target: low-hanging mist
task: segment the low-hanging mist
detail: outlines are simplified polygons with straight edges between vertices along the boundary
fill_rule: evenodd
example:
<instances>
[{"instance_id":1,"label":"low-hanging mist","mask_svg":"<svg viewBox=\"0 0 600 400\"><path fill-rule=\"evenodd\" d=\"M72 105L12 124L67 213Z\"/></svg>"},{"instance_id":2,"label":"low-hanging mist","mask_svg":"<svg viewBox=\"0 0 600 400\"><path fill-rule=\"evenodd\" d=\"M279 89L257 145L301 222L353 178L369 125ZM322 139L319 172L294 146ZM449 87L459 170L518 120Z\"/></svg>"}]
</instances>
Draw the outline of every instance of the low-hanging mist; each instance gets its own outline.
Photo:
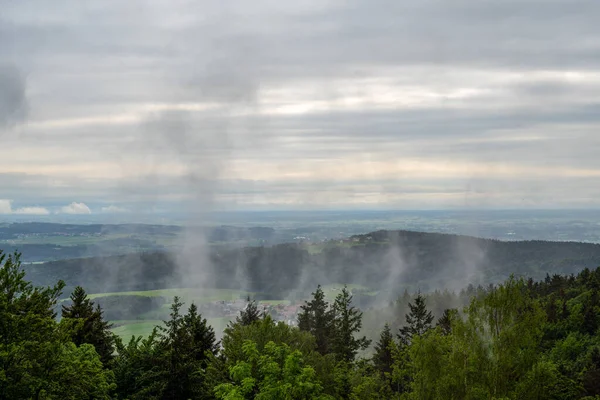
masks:
<instances>
[{"instance_id":1,"label":"low-hanging mist","mask_svg":"<svg viewBox=\"0 0 600 400\"><path fill-rule=\"evenodd\" d=\"M190 278L189 271L181 267L181 262L177 255L163 252L68 260L26 266L27 276L37 284L49 284L59 279L65 280L68 289L81 284L91 293L112 292L169 288L222 288L248 290L262 296L280 299L304 298L319 284L337 283L358 284L379 292L379 296L370 297L371 302L386 302L394 299L405 290L426 292L436 289L459 290L471 283L476 285L500 282L511 275L542 278L548 273L568 274L600 264L600 244L534 241L507 242L463 236L405 231L378 231L326 243L320 249L308 248L303 244L284 244L271 246L236 248L213 246L206 247L207 262L202 265L202 273L212 279L201 282ZM474 252L469 258L464 249Z\"/></svg>"}]
</instances>

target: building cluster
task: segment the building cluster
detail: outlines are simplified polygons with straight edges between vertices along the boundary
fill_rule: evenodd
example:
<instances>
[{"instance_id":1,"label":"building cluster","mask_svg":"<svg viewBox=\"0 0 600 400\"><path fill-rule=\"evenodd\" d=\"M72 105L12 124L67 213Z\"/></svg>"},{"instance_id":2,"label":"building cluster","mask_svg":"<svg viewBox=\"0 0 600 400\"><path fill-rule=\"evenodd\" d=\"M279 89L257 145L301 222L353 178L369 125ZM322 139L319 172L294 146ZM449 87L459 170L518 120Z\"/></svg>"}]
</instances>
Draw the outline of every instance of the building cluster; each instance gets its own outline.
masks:
<instances>
[{"instance_id":1,"label":"building cluster","mask_svg":"<svg viewBox=\"0 0 600 400\"><path fill-rule=\"evenodd\" d=\"M233 319L240 314L241 311L244 310L248 303L243 299L234 299L236 300L215 301L203 304L199 306L199 312L204 316L208 318L216 318L227 317ZM290 325L295 325L300 307L296 305L278 304L258 304L259 311L264 312L271 316L276 321L283 321Z\"/></svg>"},{"instance_id":2,"label":"building cluster","mask_svg":"<svg viewBox=\"0 0 600 400\"><path fill-rule=\"evenodd\" d=\"M215 301L208 303L203 304L199 306L199 312L204 316L210 318L225 317L229 317L233 318L238 315L239 315L240 311L246 307L247 303L245 300L239 299L228 301Z\"/></svg>"},{"instance_id":3,"label":"building cluster","mask_svg":"<svg viewBox=\"0 0 600 400\"><path fill-rule=\"evenodd\" d=\"M293 326L297 324L297 317L300 310L300 306L296 305L276 304L264 306L264 310L276 321L282 321L288 324Z\"/></svg>"}]
</instances>

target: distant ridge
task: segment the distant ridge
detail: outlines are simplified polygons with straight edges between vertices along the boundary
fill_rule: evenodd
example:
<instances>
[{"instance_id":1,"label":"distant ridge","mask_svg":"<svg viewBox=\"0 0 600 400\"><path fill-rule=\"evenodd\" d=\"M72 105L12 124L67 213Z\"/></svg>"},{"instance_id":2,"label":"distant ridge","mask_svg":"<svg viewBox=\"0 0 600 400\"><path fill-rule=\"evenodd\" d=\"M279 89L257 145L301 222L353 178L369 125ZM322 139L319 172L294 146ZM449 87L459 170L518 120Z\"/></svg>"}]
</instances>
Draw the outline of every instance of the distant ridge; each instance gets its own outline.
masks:
<instances>
[{"instance_id":1,"label":"distant ridge","mask_svg":"<svg viewBox=\"0 0 600 400\"><path fill-rule=\"evenodd\" d=\"M269 247L219 248L210 250L208 265L199 265L200 261L191 257L190 261L177 263L175 254L158 252L65 260L25 266L29 278L36 284L49 285L62 278L69 286L84 285L90 293L154 289L208 285L212 287L231 288L284 295L291 292L313 289L316 284L337 283L356 283L378 290L397 290L407 287L418 287L424 290L446 287L461 288L471 282L484 284L502 281L512 274L539 279L548 274L571 274L586 268L600 267L600 244L573 242L525 241L503 241L450 234L395 230L391 231L382 230L317 244L282 244Z\"/></svg>"}]
</instances>

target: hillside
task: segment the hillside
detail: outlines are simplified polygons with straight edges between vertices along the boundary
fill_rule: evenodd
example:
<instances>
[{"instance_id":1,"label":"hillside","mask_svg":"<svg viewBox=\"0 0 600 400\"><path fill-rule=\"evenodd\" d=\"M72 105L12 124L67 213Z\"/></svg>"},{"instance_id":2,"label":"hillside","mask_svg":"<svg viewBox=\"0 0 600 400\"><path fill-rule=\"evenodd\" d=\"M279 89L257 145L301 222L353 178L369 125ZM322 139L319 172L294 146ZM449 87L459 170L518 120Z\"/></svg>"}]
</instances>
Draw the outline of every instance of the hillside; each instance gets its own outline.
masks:
<instances>
[{"instance_id":1,"label":"hillside","mask_svg":"<svg viewBox=\"0 0 600 400\"><path fill-rule=\"evenodd\" d=\"M36 284L48 285L62 278L67 284L67 290L76 285L82 285L92 293L160 289L174 287L208 287L246 290L287 297L295 291L303 292L314 288L316 284L339 283L354 283L378 290L402 290L406 287L428 290L441 287L460 288L471 282L484 284L500 282L512 274L540 279L548 273L572 274L586 267L600 266L600 245L587 243L532 241L507 242L455 235L406 231L378 231L345 239L313 244L283 244L270 247L210 248L207 255L193 251L184 256L161 252L65 260L26 266L27 276Z\"/></svg>"}]
</instances>

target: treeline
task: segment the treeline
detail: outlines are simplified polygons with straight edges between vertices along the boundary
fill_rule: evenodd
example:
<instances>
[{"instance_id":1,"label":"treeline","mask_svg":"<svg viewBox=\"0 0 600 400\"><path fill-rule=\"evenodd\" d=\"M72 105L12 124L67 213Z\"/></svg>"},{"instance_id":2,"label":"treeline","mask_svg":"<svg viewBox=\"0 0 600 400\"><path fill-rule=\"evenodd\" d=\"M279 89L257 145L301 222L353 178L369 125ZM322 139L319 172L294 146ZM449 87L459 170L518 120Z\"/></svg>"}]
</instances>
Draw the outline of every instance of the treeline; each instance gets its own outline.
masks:
<instances>
[{"instance_id":1,"label":"treeline","mask_svg":"<svg viewBox=\"0 0 600 400\"><path fill-rule=\"evenodd\" d=\"M506 242L454 235L401 231L379 231L353 237L346 242L332 241L319 245L318 249L302 244L283 244L270 247L255 247L237 248L209 247L207 259L192 254L188 258L167 253L149 253L67 260L27 266L28 279L38 285L48 286L59 280L65 280L69 292L79 285L94 293L161 289L189 284L203 284L213 288L237 289L266 293L279 298L288 298L291 291L301 291L301 297L310 293L316 285L343 282L363 285L375 290L396 291L400 295L405 288L429 291L452 284L457 288L470 280L476 280L484 285L502 282L512 274L542 279L546 273L568 274L600 265L600 245L587 243L530 241Z\"/></svg>"},{"instance_id":2,"label":"treeline","mask_svg":"<svg viewBox=\"0 0 600 400\"><path fill-rule=\"evenodd\" d=\"M454 297L471 296L465 307L445 308L436 319L425 294L410 295L405 315L392 316L405 322L398 328L389 323L382 326L370 354L364 351L371 342L360 333L364 314L353 305L351 292L344 288L330 304L319 286L301 308L296 328L274 320L260 312L253 300L225 330L221 342L193 303L187 308L175 297L169 318L146 338L136 337L125 343L113 335L100 307L92 303L82 288L74 289L69 305L63 305L59 323L53 310L63 286L62 281L52 287L37 287L26 281L18 255L0 255L0 398L19 399L520 399L600 399L600 269L585 269L577 275L549 275L541 281L510 278L498 286L472 287ZM452 295L438 292L440 298Z\"/></svg>"},{"instance_id":3,"label":"treeline","mask_svg":"<svg viewBox=\"0 0 600 400\"><path fill-rule=\"evenodd\" d=\"M162 314L158 312L165 303L170 303L165 297L155 296L127 295L111 295L107 296L94 297L94 303L99 306L103 310L104 316L107 320L129 320L140 319L140 316L152 312L157 315ZM70 306L72 302L71 298L61 301L61 306Z\"/></svg>"}]
</instances>

